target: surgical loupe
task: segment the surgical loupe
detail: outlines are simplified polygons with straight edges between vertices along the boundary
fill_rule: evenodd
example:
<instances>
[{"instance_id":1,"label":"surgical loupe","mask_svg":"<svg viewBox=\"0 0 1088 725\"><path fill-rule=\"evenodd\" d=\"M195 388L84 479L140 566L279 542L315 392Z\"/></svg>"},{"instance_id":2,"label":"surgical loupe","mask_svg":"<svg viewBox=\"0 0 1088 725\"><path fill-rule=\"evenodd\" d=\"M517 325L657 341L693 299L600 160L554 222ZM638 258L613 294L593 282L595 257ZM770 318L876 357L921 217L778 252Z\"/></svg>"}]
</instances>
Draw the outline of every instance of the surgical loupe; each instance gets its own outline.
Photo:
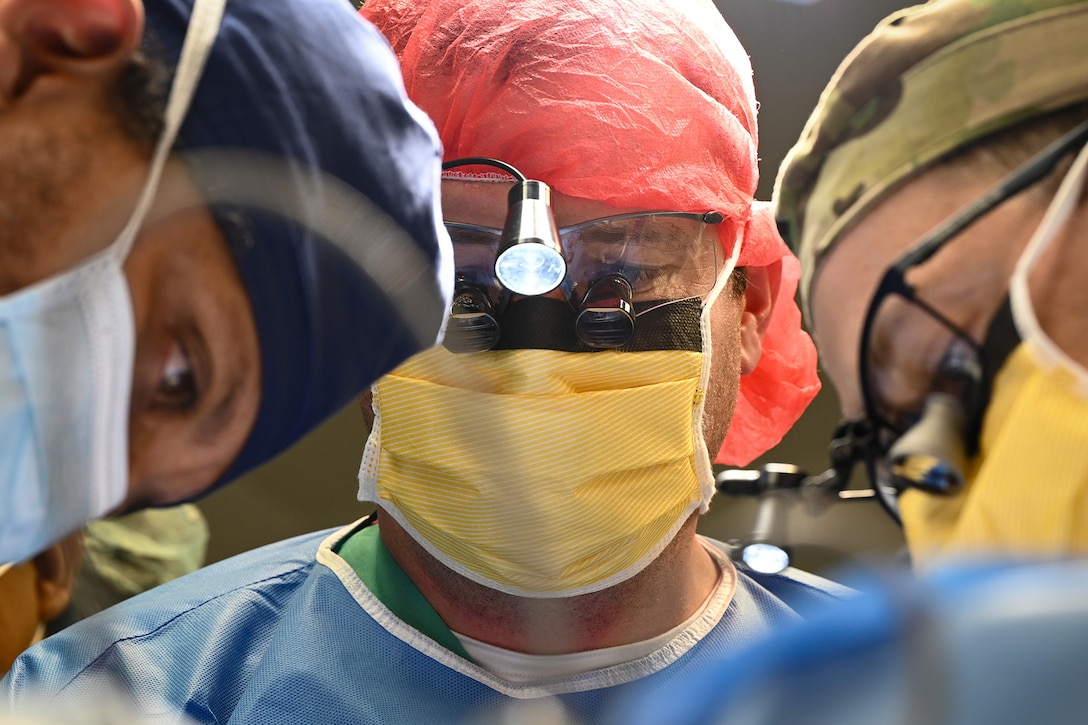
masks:
<instances>
[{"instance_id":1,"label":"surgical loupe","mask_svg":"<svg viewBox=\"0 0 1088 725\"><path fill-rule=\"evenodd\" d=\"M493 278L480 279L458 272L445 345L451 351L465 353L492 349L501 335L499 317L511 294L538 296L552 292L564 282L568 272L551 206L551 192L547 184L527 178L511 165L494 159L471 157L444 163L443 169L472 165L486 165L501 169L517 179L507 196L508 211L498 243L493 265ZM599 348L618 348L630 340L634 331L633 293L630 282L619 274L608 274L592 281L586 294L578 305L575 324L577 334L588 345ZM448 223L448 228L455 237L485 234L486 230L472 225ZM487 289L495 283L500 287L499 298L493 299Z\"/></svg>"},{"instance_id":2,"label":"surgical loupe","mask_svg":"<svg viewBox=\"0 0 1088 725\"><path fill-rule=\"evenodd\" d=\"M511 304L519 304L519 298L539 298L560 289L570 306L572 331L581 344L594 349L616 349L629 343L634 337L639 302L643 312L710 290L715 282L717 246L702 243L706 228L725 221L720 212L697 213L660 211L628 213L593 219L558 230L552 213L550 188L541 182L528 179L510 164L493 159L473 157L446 162L444 169L480 164L500 169L516 180L509 192L506 218L501 229L454 221L445 222L454 244L456 272L455 293L444 345L453 352L466 353L492 349L505 337L501 323Z\"/></svg>"},{"instance_id":3,"label":"surgical loupe","mask_svg":"<svg viewBox=\"0 0 1088 725\"><path fill-rule=\"evenodd\" d=\"M632 300L633 294L631 283L620 274L610 274L591 283L585 297L580 304L575 322L577 334L581 339L594 347L606 349L620 347L630 341L634 334L635 316Z\"/></svg>"},{"instance_id":4,"label":"surgical loupe","mask_svg":"<svg viewBox=\"0 0 1088 725\"><path fill-rule=\"evenodd\" d=\"M550 188L542 182L528 179L510 164L489 158L469 157L443 163L443 170L472 165L485 165L503 170L516 180L507 197L508 209L492 270L495 279L503 292L498 300L488 294L489 279L474 279L458 272L448 326L444 344L451 351L461 353L477 352L492 349L501 335L498 316L510 293L532 296L546 294L560 285L566 275L566 262L563 257L551 208ZM451 232L458 229L472 230L471 225L447 224Z\"/></svg>"},{"instance_id":5,"label":"surgical loupe","mask_svg":"<svg viewBox=\"0 0 1088 725\"><path fill-rule=\"evenodd\" d=\"M494 306L486 292L463 277L458 277L456 284L444 344L451 352L462 353L478 352L491 349L499 338L501 332Z\"/></svg>"}]
</instances>

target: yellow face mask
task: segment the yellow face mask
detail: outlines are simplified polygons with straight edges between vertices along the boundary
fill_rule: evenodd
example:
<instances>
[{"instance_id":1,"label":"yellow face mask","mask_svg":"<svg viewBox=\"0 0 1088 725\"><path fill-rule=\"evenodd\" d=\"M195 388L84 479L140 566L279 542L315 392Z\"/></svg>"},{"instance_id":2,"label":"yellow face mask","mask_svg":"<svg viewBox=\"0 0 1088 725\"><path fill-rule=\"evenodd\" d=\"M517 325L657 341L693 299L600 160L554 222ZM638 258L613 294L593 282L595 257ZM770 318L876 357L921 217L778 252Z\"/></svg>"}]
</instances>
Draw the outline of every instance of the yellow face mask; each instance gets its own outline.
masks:
<instances>
[{"instance_id":1,"label":"yellow face mask","mask_svg":"<svg viewBox=\"0 0 1088 725\"><path fill-rule=\"evenodd\" d=\"M1060 556L1088 554L1088 372L1056 346L1041 328L1033 310L1028 285L1028 274L1077 206L1088 170L1088 149L1079 156L1017 266L1010 284L1010 302L1021 341L995 378L991 401L983 420L978 457L971 464L964 490L954 497L935 496L915 490L904 491L899 500L900 512L915 566L926 568L951 555L1015 557Z\"/></svg>"},{"instance_id":2,"label":"yellow face mask","mask_svg":"<svg viewBox=\"0 0 1088 725\"><path fill-rule=\"evenodd\" d=\"M954 497L937 496L909 489L900 496L900 512L915 565L923 568L948 555L1044 556L1088 553L1088 403L1077 390L1077 379L1066 369L1044 367L1029 344L1022 344L1010 357L995 380L994 395L985 416L980 441L980 453L972 463L964 490Z\"/></svg>"},{"instance_id":3,"label":"yellow face mask","mask_svg":"<svg viewBox=\"0 0 1088 725\"><path fill-rule=\"evenodd\" d=\"M360 497L380 503L429 552L454 571L493 588L524 596L569 596L609 587L656 557L691 513L705 504L696 468L692 418L699 402L701 353L682 351L571 353L548 350L505 350L463 355L438 347L418 355L378 382L375 396L376 424L364 455Z\"/></svg>"}]
</instances>

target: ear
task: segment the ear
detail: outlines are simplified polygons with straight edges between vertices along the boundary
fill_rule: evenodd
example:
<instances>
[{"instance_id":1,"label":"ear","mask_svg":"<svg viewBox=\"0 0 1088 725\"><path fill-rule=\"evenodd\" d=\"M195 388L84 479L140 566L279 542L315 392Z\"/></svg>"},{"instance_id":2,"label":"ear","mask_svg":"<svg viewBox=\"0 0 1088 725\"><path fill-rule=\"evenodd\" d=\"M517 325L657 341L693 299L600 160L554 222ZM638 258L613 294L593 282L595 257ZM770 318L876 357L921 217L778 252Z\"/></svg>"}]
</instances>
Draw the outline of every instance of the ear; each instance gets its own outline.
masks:
<instances>
[{"instance_id":1,"label":"ear","mask_svg":"<svg viewBox=\"0 0 1088 725\"><path fill-rule=\"evenodd\" d=\"M8 89L13 97L19 95L40 75L51 73L90 75L112 71L128 60L139 46L142 37L144 20L143 6L140 0L9 0L0 5L0 37L5 36L0 42L11 43L16 47L19 61L13 88Z\"/></svg>"},{"instance_id":2,"label":"ear","mask_svg":"<svg viewBox=\"0 0 1088 725\"><path fill-rule=\"evenodd\" d=\"M77 532L55 544L39 554L34 558L33 563L37 571L37 589L40 621L48 622L60 615L70 602L77 574L82 561L83 547L82 532Z\"/></svg>"},{"instance_id":3,"label":"ear","mask_svg":"<svg viewBox=\"0 0 1088 725\"><path fill-rule=\"evenodd\" d=\"M763 339L769 326L775 306L781 284L781 261L769 265L745 267L747 283L744 295L744 306L742 314L740 335L741 345L741 364L742 374L747 375L754 371L761 357Z\"/></svg>"}]
</instances>

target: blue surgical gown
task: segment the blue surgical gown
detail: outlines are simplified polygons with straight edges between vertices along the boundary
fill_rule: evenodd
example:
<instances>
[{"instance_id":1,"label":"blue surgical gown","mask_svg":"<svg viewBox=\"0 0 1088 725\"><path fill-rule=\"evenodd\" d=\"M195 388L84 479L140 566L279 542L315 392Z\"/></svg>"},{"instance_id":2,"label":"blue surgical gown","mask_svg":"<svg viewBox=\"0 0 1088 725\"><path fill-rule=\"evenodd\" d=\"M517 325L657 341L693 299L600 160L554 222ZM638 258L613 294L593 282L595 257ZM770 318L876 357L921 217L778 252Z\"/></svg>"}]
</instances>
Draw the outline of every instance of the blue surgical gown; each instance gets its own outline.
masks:
<instances>
[{"instance_id":1,"label":"blue surgical gown","mask_svg":"<svg viewBox=\"0 0 1088 725\"><path fill-rule=\"evenodd\" d=\"M130 695L139 714L176 723L179 712L199 723L434 723L519 722L519 711L548 702L573 722L597 722L621 700L649 685L666 689L777 625L798 619L798 612L822 608L848 590L795 570L768 576L738 571L736 590L720 618L695 638L687 632L646 657L616 666L541 683L512 683L498 678L401 621L372 594L335 549L354 529L350 527L293 538L232 558L134 598L55 635L23 655L0 686L0 702L18 708L34 695L64 702L94 702L107 682Z\"/></svg>"}]
</instances>

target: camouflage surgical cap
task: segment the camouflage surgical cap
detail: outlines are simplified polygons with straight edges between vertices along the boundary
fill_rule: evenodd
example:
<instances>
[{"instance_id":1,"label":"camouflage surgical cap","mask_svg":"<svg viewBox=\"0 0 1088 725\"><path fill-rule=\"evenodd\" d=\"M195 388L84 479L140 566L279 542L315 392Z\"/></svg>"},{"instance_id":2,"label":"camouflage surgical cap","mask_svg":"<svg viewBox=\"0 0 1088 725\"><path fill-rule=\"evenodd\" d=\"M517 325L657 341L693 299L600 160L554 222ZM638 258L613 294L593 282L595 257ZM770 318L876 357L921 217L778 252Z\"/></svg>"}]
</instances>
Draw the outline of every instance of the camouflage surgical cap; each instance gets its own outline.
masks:
<instances>
[{"instance_id":1,"label":"camouflage surgical cap","mask_svg":"<svg viewBox=\"0 0 1088 725\"><path fill-rule=\"evenodd\" d=\"M825 89L800 138L781 167L775 190L775 215L784 238L799 255L802 266L802 303L808 317L810 290L820 258L870 209L906 179L953 151L990 134L1088 98L1088 0L935 0L900 11L885 19L843 62Z\"/></svg>"}]
</instances>

